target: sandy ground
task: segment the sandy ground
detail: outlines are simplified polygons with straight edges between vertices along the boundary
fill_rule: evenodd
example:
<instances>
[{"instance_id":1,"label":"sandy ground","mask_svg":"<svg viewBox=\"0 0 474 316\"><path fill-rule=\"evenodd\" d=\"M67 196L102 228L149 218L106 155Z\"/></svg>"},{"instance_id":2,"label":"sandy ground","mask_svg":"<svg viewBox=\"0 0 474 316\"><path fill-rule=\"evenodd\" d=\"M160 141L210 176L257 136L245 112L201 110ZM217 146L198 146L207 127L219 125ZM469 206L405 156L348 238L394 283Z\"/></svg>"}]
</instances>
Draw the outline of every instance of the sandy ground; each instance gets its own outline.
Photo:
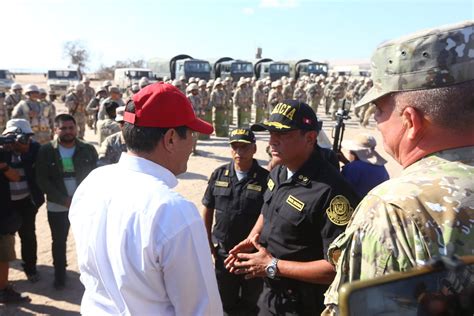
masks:
<instances>
[{"instance_id":1,"label":"sandy ground","mask_svg":"<svg viewBox=\"0 0 474 316\"><path fill-rule=\"evenodd\" d=\"M13 305L0 305L0 316L15 315L79 315L80 303L83 291L83 287L80 282L72 233L69 235L67 251L68 263L68 278L66 288L60 292L53 288L53 273L51 249L51 236L46 214L46 209L44 204L38 213L36 223L38 246L38 268L41 278L39 282L33 284L28 281L21 269L21 262L17 260L12 262L9 277L16 289L29 295L32 302ZM230 154L227 139L213 136L207 141L200 141L197 148L200 154L199 156L191 156L188 163L188 172L179 176L179 183L176 189L186 198L190 200L201 210L201 199L206 187L208 177L215 168L230 161ZM388 161L386 166L391 177L397 176L401 170L399 165L383 151L380 133L376 129L373 120L368 128L361 128L354 118L346 122L346 130L344 139L348 139L362 132L367 132L376 137L379 147L379 151ZM266 165L267 159L265 148L268 141L268 134L260 132L257 136L257 152L256 157L262 165ZM46 83L43 75L17 75L16 80L22 84L34 83L46 89ZM320 111L317 116L324 121L323 128L330 137L333 124L324 113ZM97 138L91 130L86 130L86 139L97 146ZM16 245L17 256L20 256L20 241L17 236ZM57 102L58 112L64 111L64 105ZM93 82L92 87L98 86L98 82Z\"/></svg>"}]
</instances>

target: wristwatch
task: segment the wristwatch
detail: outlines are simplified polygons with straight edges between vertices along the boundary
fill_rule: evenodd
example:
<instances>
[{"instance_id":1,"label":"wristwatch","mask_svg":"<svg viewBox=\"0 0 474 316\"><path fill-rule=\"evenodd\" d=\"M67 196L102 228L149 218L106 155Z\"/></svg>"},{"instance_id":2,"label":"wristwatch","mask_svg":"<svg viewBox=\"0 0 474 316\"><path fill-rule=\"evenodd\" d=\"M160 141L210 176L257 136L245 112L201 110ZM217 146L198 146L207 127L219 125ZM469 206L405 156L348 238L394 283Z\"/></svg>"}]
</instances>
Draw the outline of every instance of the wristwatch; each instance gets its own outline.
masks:
<instances>
[{"instance_id":1,"label":"wristwatch","mask_svg":"<svg viewBox=\"0 0 474 316\"><path fill-rule=\"evenodd\" d=\"M275 279L278 269L277 264L279 260L280 259L274 258L273 258L271 262L268 266L266 266L265 270L267 277L271 279Z\"/></svg>"}]
</instances>

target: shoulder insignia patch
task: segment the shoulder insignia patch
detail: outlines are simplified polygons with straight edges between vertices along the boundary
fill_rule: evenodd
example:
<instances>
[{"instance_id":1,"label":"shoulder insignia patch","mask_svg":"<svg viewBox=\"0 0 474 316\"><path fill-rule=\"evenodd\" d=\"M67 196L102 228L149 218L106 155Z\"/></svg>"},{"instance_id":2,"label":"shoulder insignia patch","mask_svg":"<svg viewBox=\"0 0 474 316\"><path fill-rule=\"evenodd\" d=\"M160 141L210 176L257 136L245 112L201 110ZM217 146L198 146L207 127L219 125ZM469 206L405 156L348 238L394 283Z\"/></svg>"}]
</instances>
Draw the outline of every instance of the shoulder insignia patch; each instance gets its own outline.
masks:
<instances>
[{"instance_id":1,"label":"shoulder insignia patch","mask_svg":"<svg viewBox=\"0 0 474 316\"><path fill-rule=\"evenodd\" d=\"M330 221L338 226L342 226L347 225L350 219L353 212L353 208L351 207L349 202L345 196L341 195L336 195L331 201L329 206L326 210L327 215Z\"/></svg>"},{"instance_id":2,"label":"shoulder insignia patch","mask_svg":"<svg viewBox=\"0 0 474 316\"><path fill-rule=\"evenodd\" d=\"M226 187L226 189L229 185L229 182L223 181L215 181L215 186L220 187Z\"/></svg>"},{"instance_id":3,"label":"shoulder insignia patch","mask_svg":"<svg viewBox=\"0 0 474 316\"><path fill-rule=\"evenodd\" d=\"M305 203L304 203L295 197L291 195L289 195L286 201L287 205L288 204L300 212L302 211L305 205Z\"/></svg>"},{"instance_id":4,"label":"shoulder insignia patch","mask_svg":"<svg viewBox=\"0 0 474 316\"><path fill-rule=\"evenodd\" d=\"M252 184L248 184L247 187L247 189L256 191L260 192L262 191L262 187L260 185Z\"/></svg>"},{"instance_id":5,"label":"shoulder insignia patch","mask_svg":"<svg viewBox=\"0 0 474 316\"><path fill-rule=\"evenodd\" d=\"M229 175L229 171L227 168L224 173L224 176L228 176Z\"/></svg>"},{"instance_id":6,"label":"shoulder insignia patch","mask_svg":"<svg viewBox=\"0 0 474 316\"><path fill-rule=\"evenodd\" d=\"M275 185L272 179L270 177L269 179L267 185L271 192L272 191L273 191Z\"/></svg>"}]
</instances>

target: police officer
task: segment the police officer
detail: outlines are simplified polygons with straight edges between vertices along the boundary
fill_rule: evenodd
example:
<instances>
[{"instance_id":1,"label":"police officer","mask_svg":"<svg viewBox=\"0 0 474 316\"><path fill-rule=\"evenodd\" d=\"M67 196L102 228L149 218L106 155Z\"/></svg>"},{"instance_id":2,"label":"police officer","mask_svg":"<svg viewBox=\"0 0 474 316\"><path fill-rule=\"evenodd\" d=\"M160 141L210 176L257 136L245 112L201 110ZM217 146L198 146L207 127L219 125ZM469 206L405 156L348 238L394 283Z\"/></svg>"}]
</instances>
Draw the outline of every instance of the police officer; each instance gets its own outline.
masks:
<instances>
[{"instance_id":1,"label":"police officer","mask_svg":"<svg viewBox=\"0 0 474 316\"><path fill-rule=\"evenodd\" d=\"M266 189L268 171L260 166L253 157L256 151L255 134L249 129L233 129L230 134L231 153L233 161L216 169L211 176L203 200L205 225L208 231L209 241L215 260L215 266L218 285L224 309L226 315L256 315L258 311L257 302L262 289L262 279L245 280L244 276L232 274L225 269L224 260L232 248L249 234L259 215L263 201L263 195ZM215 212L216 224L211 238L211 230L214 214ZM214 241L218 244L214 248Z\"/></svg>"},{"instance_id":2,"label":"police officer","mask_svg":"<svg viewBox=\"0 0 474 316\"><path fill-rule=\"evenodd\" d=\"M316 315L323 310L323 293L334 277L334 269L327 259L326 254L330 242L343 232L359 199L351 187L342 177L335 168L331 167L315 148L318 127L316 115L309 105L293 100L287 100L276 105L268 121L253 125L252 129L257 131L266 130L270 132L271 155L281 163L270 172L261 213L249 236L231 250L225 262L228 269L237 274L244 274L247 278L264 277L264 288L259 301L260 315Z\"/></svg>"}]
</instances>

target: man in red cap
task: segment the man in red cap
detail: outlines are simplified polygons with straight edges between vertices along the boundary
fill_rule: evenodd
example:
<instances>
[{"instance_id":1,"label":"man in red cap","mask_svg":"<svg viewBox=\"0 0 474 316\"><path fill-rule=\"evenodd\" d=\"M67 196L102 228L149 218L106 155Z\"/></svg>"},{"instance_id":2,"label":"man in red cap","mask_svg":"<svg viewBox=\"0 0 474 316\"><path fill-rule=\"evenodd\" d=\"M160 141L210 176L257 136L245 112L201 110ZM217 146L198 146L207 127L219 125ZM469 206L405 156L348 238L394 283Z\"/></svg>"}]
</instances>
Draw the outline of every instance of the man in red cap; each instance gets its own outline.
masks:
<instances>
[{"instance_id":1,"label":"man in red cap","mask_svg":"<svg viewBox=\"0 0 474 316\"><path fill-rule=\"evenodd\" d=\"M75 236L81 280L85 287L81 308L82 314L90 315L105 314L139 315L222 315L222 309L204 224L195 206L171 189L177 185L176 175L186 172L188 158L192 151L194 132L212 134L212 126L196 117L191 104L184 94L174 86L160 82L145 87L128 102L124 115L123 135L128 149L116 164L99 168L83 181L76 192L70 211L70 221Z\"/></svg>"}]
</instances>

